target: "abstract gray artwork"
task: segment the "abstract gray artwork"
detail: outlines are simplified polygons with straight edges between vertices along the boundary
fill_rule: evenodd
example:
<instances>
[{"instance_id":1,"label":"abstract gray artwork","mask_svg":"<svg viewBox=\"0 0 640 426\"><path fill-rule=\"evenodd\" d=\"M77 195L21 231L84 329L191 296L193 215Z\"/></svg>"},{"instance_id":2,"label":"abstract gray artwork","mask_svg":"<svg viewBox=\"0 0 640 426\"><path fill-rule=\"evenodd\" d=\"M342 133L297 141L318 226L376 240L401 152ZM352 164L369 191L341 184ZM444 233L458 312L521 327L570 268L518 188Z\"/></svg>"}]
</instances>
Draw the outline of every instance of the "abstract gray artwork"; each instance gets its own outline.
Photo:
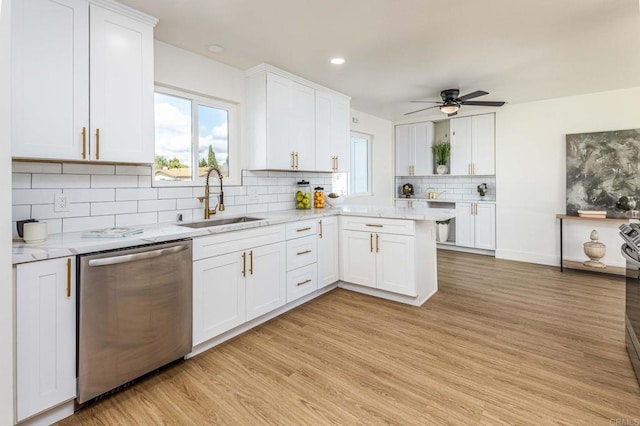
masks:
<instances>
[{"instance_id":1,"label":"abstract gray artwork","mask_svg":"<svg viewBox=\"0 0 640 426\"><path fill-rule=\"evenodd\" d=\"M567 187L566 196L567 200L566 215L578 215L577 210L607 210L607 217L619 217L624 216L625 212L616 208L616 203L620 197L625 196L640 200L640 178L638 174L640 165L640 129L625 130L589 133L571 134L566 136L567 172L566 183Z\"/></svg>"}]
</instances>

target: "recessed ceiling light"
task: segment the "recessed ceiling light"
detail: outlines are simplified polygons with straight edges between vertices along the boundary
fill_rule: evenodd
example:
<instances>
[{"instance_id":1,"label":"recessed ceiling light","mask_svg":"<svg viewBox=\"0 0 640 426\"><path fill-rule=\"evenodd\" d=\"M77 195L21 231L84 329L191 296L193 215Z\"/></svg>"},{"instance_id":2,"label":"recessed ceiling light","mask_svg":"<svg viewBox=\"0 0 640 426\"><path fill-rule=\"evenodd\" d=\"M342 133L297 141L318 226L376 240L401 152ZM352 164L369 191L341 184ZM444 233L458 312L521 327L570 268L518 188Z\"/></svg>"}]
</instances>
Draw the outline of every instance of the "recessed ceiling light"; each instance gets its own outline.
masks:
<instances>
[{"instance_id":1,"label":"recessed ceiling light","mask_svg":"<svg viewBox=\"0 0 640 426\"><path fill-rule=\"evenodd\" d=\"M224 47L218 44L210 44L212 45L208 45L207 48L210 52L217 54L221 54L225 52L226 50Z\"/></svg>"},{"instance_id":2,"label":"recessed ceiling light","mask_svg":"<svg viewBox=\"0 0 640 426\"><path fill-rule=\"evenodd\" d=\"M338 65L344 64L345 63L345 59L340 57L335 57L331 59L330 60L331 64Z\"/></svg>"}]
</instances>

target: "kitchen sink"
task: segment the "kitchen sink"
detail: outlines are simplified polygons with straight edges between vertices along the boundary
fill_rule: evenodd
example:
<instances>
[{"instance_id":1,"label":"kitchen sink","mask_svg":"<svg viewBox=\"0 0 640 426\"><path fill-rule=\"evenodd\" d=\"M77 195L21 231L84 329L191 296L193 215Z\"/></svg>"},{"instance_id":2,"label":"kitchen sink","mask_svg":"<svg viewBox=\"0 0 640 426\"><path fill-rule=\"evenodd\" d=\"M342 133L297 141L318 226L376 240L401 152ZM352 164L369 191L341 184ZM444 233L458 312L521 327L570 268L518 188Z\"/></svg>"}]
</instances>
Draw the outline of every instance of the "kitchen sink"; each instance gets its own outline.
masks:
<instances>
[{"instance_id":1,"label":"kitchen sink","mask_svg":"<svg viewBox=\"0 0 640 426\"><path fill-rule=\"evenodd\" d=\"M207 220L199 222L195 222L182 224L177 225L192 228L201 228L217 226L249 222L255 221L262 220L261 218L250 217L244 216L246 217L242 217L219 219Z\"/></svg>"}]
</instances>

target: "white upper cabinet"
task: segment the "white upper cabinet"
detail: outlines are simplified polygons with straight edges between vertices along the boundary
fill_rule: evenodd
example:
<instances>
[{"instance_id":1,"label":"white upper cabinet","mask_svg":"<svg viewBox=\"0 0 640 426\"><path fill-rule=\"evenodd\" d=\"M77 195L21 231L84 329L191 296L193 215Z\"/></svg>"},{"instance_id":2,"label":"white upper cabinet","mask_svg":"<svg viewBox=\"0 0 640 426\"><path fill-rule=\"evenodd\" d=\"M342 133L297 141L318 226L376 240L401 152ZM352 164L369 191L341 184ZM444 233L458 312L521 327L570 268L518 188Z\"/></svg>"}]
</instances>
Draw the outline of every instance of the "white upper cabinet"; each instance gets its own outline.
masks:
<instances>
[{"instance_id":1,"label":"white upper cabinet","mask_svg":"<svg viewBox=\"0 0 640 426\"><path fill-rule=\"evenodd\" d=\"M82 159L82 141L83 129L88 133L89 117L89 6L86 0L20 0L12 4L12 156L26 158L33 157L57 159Z\"/></svg>"},{"instance_id":2,"label":"white upper cabinet","mask_svg":"<svg viewBox=\"0 0 640 426\"><path fill-rule=\"evenodd\" d=\"M247 107L248 139L247 164L249 169L262 170L330 171L348 170L349 110L349 98L271 66L264 64L247 71Z\"/></svg>"},{"instance_id":3,"label":"white upper cabinet","mask_svg":"<svg viewBox=\"0 0 640 426\"><path fill-rule=\"evenodd\" d=\"M107 0L23 0L12 6L12 156L18 158L25 158L152 163L154 150L153 129L153 27L157 20L120 4Z\"/></svg>"},{"instance_id":4,"label":"white upper cabinet","mask_svg":"<svg viewBox=\"0 0 640 426\"><path fill-rule=\"evenodd\" d=\"M434 124L430 121L396 126L396 175L401 176L421 176L433 174L433 157L431 148L434 140Z\"/></svg>"},{"instance_id":5,"label":"white upper cabinet","mask_svg":"<svg viewBox=\"0 0 640 426\"><path fill-rule=\"evenodd\" d=\"M316 105L315 123L316 131L315 147L316 151L316 170L330 172L349 170L349 102L342 97L326 92L316 91L315 101Z\"/></svg>"},{"instance_id":6,"label":"white upper cabinet","mask_svg":"<svg viewBox=\"0 0 640 426\"><path fill-rule=\"evenodd\" d=\"M451 158L451 174L458 175L491 175L495 174L495 114L484 114L475 116L455 118L451 119L451 143L452 147Z\"/></svg>"}]
</instances>

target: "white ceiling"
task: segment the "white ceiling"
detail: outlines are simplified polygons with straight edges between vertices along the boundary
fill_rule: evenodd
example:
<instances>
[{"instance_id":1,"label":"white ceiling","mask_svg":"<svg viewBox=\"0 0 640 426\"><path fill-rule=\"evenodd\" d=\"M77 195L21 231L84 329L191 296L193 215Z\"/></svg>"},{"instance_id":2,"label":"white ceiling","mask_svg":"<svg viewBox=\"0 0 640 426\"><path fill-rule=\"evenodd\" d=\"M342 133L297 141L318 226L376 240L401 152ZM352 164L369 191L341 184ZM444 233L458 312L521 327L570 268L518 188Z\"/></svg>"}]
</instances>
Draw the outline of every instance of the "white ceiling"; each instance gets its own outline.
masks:
<instances>
[{"instance_id":1,"label":"white ceiling","mask_svg":"<svg viewBox=\"0 0 640 426\"><path fill-rule=\"evenodd\" d=\"M441 89L460 88L460 95L479 89L491 93L476 100L504 100L513 103L640 86L640 10L638 0L222 0L119 0L123 3L160 18L154 34L157 39L242 69L265 62L351 96L354 109L392 120L402 118L404 113L419 108L407 101L413 99L438 99ZM224 54L213 54L205 47L210 44L219 44L227 48ZM347 62L340 67L328 64L329 58L337 55L345 57Z\"/></svg>"}]
</instances>

